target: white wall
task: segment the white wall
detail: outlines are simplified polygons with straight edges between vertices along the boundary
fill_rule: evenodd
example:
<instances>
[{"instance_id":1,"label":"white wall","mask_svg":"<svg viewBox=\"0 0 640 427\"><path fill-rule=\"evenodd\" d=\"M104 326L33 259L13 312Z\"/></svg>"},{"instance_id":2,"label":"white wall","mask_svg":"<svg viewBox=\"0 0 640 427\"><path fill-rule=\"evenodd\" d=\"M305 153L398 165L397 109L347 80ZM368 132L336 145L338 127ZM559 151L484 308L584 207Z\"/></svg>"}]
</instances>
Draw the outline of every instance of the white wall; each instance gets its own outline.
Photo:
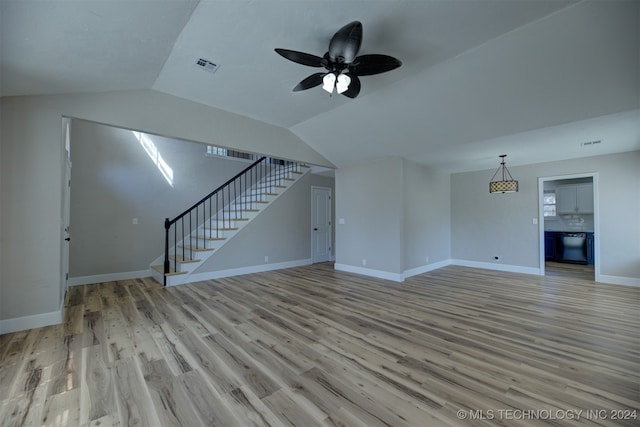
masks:
<instances>
[{"instance_id":1,"label":"white wall","mask_svg":"<svg viewBox=\"0 0 640 427\"><path fill-rule=\"evenodd\" d=\"M504 194L489 194L487 186L494 170L454 174L451 178L452 210L452 259L475 263L491 263L497 268L510 266L535 272L539 269L539 226L532 223L532 218L538 218L538 178L598 172L597 180L599 199L598 205L600 232L595 238L599 240L601 281L628 284L640 284L640 151L633 152L546 163L510 168L512 174L519 182L520 189L518 193ZM493 260L493 255L499 255L503 258L498 263Z\"/></svg>"},{"instance_id":2,"label":"white wall","mask_svg":"<svg viewBox=\"0 0 640 427\"><path fill-rule=\"evenodd\" d=\"M94 94L0 98L0 141L2 153L0 176L1 190L0 258L0 332L29 328L54 323L60 320L61 308L60 294L62 241L61 236L63 161L62 118L66 116L172 137L218 145L331 167L330 163L288 130L220 110L152 91L125 91Z\"/></svg>"}]
</instances>

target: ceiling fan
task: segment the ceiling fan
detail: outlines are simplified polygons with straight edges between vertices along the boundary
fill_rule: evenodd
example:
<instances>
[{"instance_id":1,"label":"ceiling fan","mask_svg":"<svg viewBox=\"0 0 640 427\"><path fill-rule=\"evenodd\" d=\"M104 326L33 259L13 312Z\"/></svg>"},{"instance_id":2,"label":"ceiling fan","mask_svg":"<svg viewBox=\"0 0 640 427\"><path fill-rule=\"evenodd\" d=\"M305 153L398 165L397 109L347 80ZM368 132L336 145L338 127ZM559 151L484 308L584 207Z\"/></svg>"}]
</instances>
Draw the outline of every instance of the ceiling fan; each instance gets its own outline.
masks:
<instances>
[{"instance_id":1,"label":"ceiling fan","mask_svg":"<svg viewBox=\"0 0 640 427\"><path fill-rule=\"evenodd\" d=\"M333 36L330 41L328 50L323 57L301 52L285 49L275 48L276 52L287 59L300 64L313 67L326 68L324 72L315 73L306 78L293 88L294 92L310 89L323 84L322 88L331 94L335 88L337 93L353 98L357 97L361 88L360 76L367 76L387 72L402 66L401 61L388 55L372 54L357 56L361 45L363 32L362 24L358 21L354 21L339 29Z\"/></svg>"}]
</instances>

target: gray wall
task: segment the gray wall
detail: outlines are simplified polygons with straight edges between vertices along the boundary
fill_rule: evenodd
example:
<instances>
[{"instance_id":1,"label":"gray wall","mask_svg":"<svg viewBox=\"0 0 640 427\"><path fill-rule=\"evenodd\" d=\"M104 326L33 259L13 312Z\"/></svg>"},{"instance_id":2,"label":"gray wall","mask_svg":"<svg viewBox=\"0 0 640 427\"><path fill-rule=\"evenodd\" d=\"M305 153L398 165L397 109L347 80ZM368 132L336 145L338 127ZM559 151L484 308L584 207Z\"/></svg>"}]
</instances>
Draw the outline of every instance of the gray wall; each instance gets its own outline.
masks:
<instances>
[{"instance_id":1,"label":"gray wall","mask_svg":"<svg viewBox=\"0 0 640 427\"><path fill-rule=\"evenodd\" d=\"M62 131L62 118L66 116L172 137L218 145L331 167L331 163L312 149L288 130L227 112L153 91L125 91L94 94L13 97L0 97L1 194L0 254L0 328L25 328L55 323L60 320L61 304L60 292L62 285L62 191L64 166Z\"/></svg>"},{"instance_id":2,"label":"gray wall","mask_svg":"<svg viewBox=\"0 0 640 427\"><path fill-rule=\"evenodd\" d=\"M336 170L336 219L344 218L345 224L337 224L336 262L342 265L388 273L398 277L410 270L422 267L432 263L448 260L450 255L450 191L449 174L439 173L410 161L397 157L393 157L362 165ZM366 266L362 266L362 258L367 260Z\"/></svg>"},{"instance_id":3,"label":"gray wall","mask_svg":"<svg viewBox=\"0 0 640 427\"><path fill-rule=\"evenodd\" d=\"M72 160L70 270L70 278L113 273L121 273L148 270L150 262L164 251L164 219L174 217L248 166L252 162L205 156L206 145L146 134L157 153L170 169L172 177L169 182L132 131L80 120L73 120L71 127L71 156ZM139 224L133 224L133 218L137 218Z\"/></svg>"},{"instance_id":4,"label":"gray wall","mask_svg":"<svg viewBox=\"0 0 640 427\"><path fill-rule=\"evenodd\" d=\"M452 213L452 258L478 262L493 262L493 255L503 256L502 264L539 268L539 236L538 225L532 224L532 219L538 217L538 178L597 172L598 176L599 212L600 234L596 236L600 243L600 275L636 279L640 277L640 151L633 152L509 168L512 174L519 182L519 192L510 194L488 194L488 183L492 175L492 170L455 174L451 175Z\"/></svg>"},{"instance_id":5,"label":"gray wall","mask_svg":"<svg viewBox=\"0 0 640 427\"><path fill-rule=\"evenodd\" d=\"M403 195L402 189L403 177L402 158L394 157L371 163L336 170L336 219L344 218L344 224L337 223L336 240L336 263L397 274L403 273L403 234L402 229L403 217L402 213ZM362 259L366 259L366 267L362 263Z\"/></svg>"},{"instance_id":6,"label":"gray wall","mask_svg":"<svg viewBox=\"0 0 640 427\"><path fill-rule=\"evenodd\" d=\"M428 264L449 260L451 251L450 242L450 174L438 172L405 159L404 166L403 192L404 200L403 206L404 220L404 272Z\"/></svg>"}]
</instances>

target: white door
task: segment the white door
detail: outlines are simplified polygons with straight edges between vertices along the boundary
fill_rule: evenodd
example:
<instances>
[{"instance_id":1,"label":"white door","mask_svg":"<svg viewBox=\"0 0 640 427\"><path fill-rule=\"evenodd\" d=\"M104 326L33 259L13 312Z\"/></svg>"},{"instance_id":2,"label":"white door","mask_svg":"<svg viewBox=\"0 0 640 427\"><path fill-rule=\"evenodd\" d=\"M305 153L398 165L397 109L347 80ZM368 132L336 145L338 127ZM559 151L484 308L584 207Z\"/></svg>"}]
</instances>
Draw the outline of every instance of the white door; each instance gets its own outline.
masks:
<instances>
[{"instance_id":1,"label":"white door","mask_svg":"<svg viewBox=\"0 0 640 427\"><path fill-rule=\"evenodd\" d=\"M331 189L324 187L312 187L312 262L317 263L331 260L331 238L332 234L331 229Z\"/></svg>"},{"instance_id":2,"label":"white door","mask_svg":"<svg viewBox=\"0 0 640 427\"><path fill-rule=\"evenodd\" d=\"M70 233L70 212L71 170L70 147L70 119L63 119L63 135L65 147L65 172L63 184L63 208L61 221L62 231L62 241L61 278L60 295L61 301L63 301L67 290L68 275L69 269L69 255Z\"/></svg>"}]
</instances>

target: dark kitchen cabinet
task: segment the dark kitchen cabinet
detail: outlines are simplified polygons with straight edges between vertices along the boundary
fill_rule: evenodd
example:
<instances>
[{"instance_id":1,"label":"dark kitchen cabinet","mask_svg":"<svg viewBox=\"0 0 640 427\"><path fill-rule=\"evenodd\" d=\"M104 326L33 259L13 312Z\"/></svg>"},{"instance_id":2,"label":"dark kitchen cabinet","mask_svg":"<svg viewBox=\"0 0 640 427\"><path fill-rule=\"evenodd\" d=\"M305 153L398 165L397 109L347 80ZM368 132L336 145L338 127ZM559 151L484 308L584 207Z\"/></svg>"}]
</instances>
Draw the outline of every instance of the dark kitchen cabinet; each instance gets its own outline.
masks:
<instances>
[{"instance_id":1,"label":"dark kitchen cabinet","mask_svg":"<svg viewBox=\"0 0 640 427\"><path fill-rule=\"evenodd\" d=\"M557 244L557 233L552 231L545 231L545 259L552 260L556 258Z\"/></svg>"},{"instance_id":2,"label":"dark kitchen cabinet","mask_svg":"<svg viewBox=\"0 0 640 427\"><path fill-rule=\"evenodd\" d=\"M593 265L595 260L594 255L594 233L587 233L586 243L587 259L587 264L589 265Z\"/></svg>"}]
</instances>

